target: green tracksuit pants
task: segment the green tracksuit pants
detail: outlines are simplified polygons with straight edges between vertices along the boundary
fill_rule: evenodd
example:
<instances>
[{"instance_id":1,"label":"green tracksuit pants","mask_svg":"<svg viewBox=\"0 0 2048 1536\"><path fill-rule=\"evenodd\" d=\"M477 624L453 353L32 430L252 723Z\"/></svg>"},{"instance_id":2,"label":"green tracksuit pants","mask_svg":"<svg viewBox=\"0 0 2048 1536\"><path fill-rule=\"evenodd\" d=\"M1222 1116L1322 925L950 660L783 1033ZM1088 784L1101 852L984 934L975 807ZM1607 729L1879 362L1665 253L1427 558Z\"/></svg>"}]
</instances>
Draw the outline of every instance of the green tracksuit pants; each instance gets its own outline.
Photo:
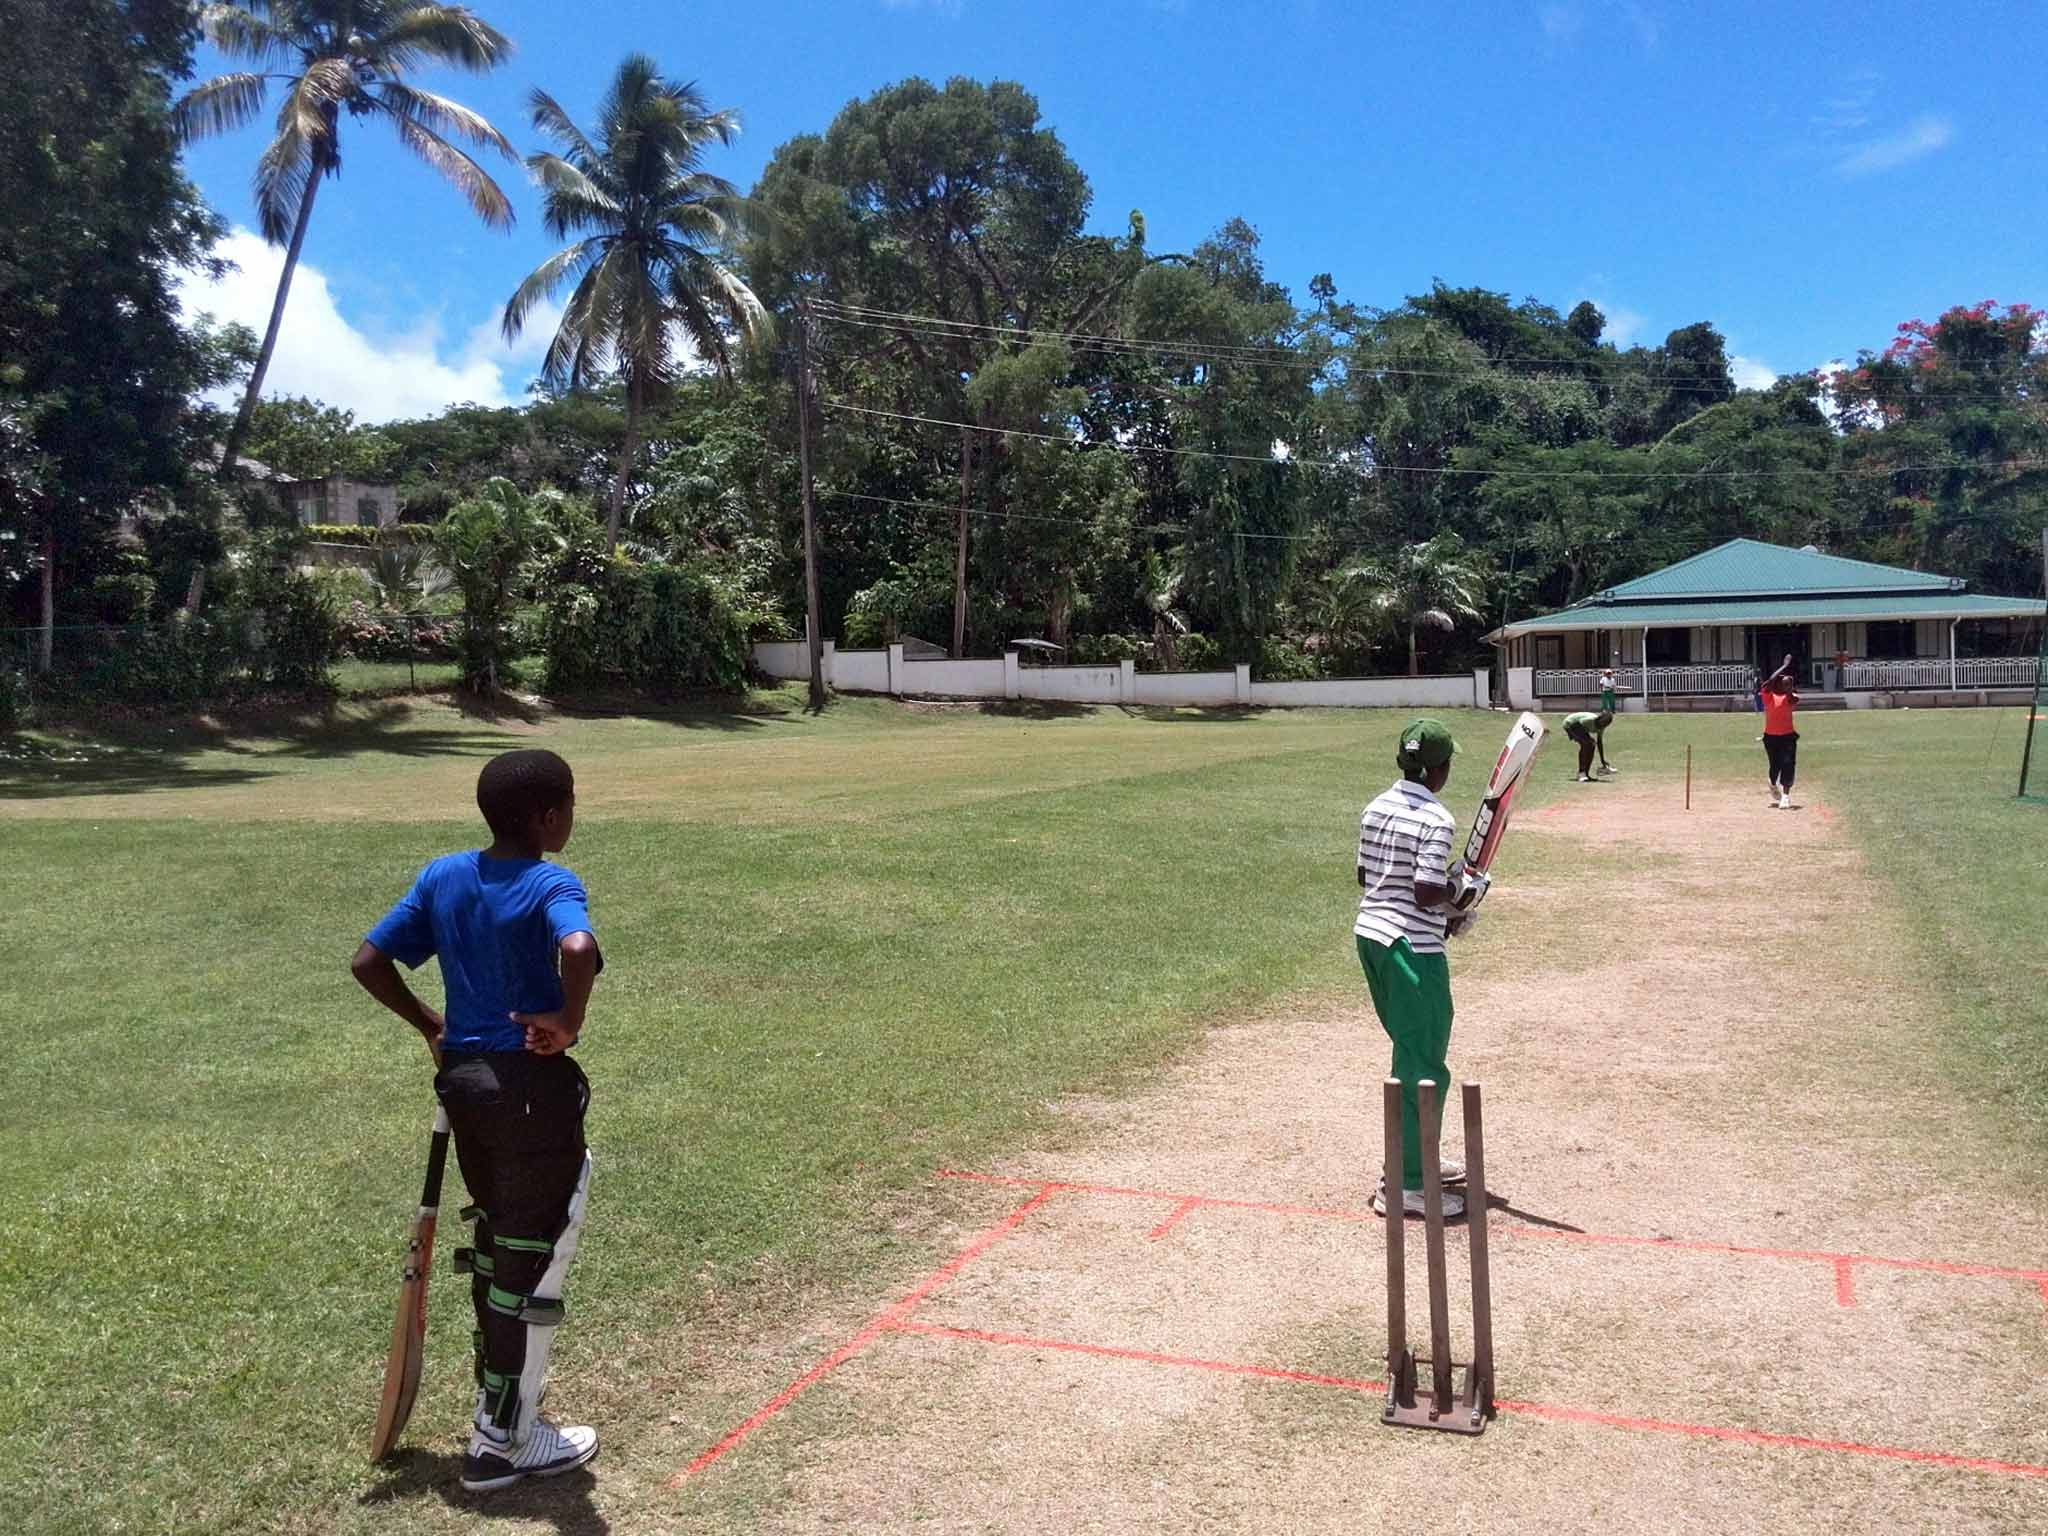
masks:
<instances>
[{"instance_id":1,"label":"green tracksuit pants","mask_svg":"<svg viewBox=\"0 0 2048 1536\"><path fill-rule=\"evenodd\" d=\"M1404 1111L1403 1136L1403 1188L1419 1190L1423 1185L1417 1083L1426 1079L1438 1084L1439 1106L1448 1103L1450 1081L1446 1055L1454 1016L1447 960L1443 953L1416 954L1405 938L1390 946L1358 936L1357 947L1376 1012L1393 1045L1391 1074L1401 1080Z\"/></svg>"}]
</instances>

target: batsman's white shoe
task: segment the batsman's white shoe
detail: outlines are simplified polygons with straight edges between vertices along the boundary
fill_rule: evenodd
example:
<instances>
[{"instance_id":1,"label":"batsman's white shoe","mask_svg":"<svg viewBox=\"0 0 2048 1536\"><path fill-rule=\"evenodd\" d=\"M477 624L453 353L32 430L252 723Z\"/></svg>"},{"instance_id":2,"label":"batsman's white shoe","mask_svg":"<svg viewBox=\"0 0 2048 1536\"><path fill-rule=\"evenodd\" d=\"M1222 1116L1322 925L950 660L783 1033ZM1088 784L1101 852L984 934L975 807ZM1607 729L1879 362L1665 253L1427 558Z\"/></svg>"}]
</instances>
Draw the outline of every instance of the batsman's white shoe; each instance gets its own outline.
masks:
<instances>
[{"instance_id":1,"label":"batsman's white shoe","mask_svg":"<svg viewBox=\"0 0 2048 1536\"><path fill-rule=\"evenodd\" d=\"M1427 1209L1424 1192L1419 1190L1404 1190L1402 1200L1404 1217L1419 1219L1425 1217ZM1464 1215L1466 1202L1462 1193L1447 1189L1442 1192L1442 1213L1445 1219L1453 1219ZM1381 1190L1374 1195L1373 1208L1375 1214L1386 1216L1385 1191Z\"/></svg>"},{"instance_id":2,"label":"batsman's white shoe","mask_svg":"<svg viewBox=\"0 0 2048 1536\"><path fill-rule=\"evenodd\" d=\"M1792 808L1792 803L1790 798L1789 791L1781 791L1777 802L1778 808Z\"/></svg>"},{"instance_id":3,"label":"batsman's white shoe","mask_svg":"<svg viewBox=\"0 0 2048 1536\"><path fill-rule=\"evenodd\" d=\"M1448 1159L1441 1163L1441 1182L1447 1186L1462 1184L1466 1178L1465 1165ZM1383 1194L1385 1187L1385 1175L1381 1172L1376 1185L1376 1194Z\"/></svg>"},{"instance_id":4,"label":"batsman's white shoe","mask_svg":"<svg viewBox=\"0 0 2048 1536\"><path fill-rule=\"evenodd\" d=\"M1618 770L1610 765L1602 765L1597 771L1600 776L1606 777L1610 777L1616 774Z\"/></svg>"},{"instance_id":5,"label":"batsman's white shoe","mask_svg":"<svg viewBox=\"0 0 2048 1536\"><path fill-rule=\"evenodd\" d=\"M552 1477L583 1467L596 1457L599 1448L597 1431L587 1426L559 1426L545 1419L538 1419L523 1446L514 1451L508 1440L482 1428L474 1428L462 1465L461 1486L467 1491L480 1492L505 1488L527 1477Z\"/></svg>"},{"instance_id":6,"label":"batsman's white shoe","mask_svg":"<svg viewBox=\"0 0 2048 1536\"><path fill-rule=\"evenodd\" d=\"M1577 775L1576 782L1581 783L1588 783L1592 782L1591 776L1582 773Z\"/></svg>"}]
</instances>

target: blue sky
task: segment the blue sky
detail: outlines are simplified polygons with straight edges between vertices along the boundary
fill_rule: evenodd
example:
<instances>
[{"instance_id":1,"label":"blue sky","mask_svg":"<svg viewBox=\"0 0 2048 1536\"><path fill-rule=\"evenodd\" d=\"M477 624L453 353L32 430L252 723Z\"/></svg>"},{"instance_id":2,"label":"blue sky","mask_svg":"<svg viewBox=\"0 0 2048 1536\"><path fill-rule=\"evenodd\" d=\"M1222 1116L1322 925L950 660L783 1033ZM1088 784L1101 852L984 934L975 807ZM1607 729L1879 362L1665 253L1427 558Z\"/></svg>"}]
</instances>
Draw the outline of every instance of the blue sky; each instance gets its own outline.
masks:
<instances>
[{"instance_id":1,"label":"blue sky","mask_svg":"<svg viewBox=\"0 0 2048 1536\"><path fill-rule=\"evenodd\" d=\"M2048 158L2033 63L2043 21L2038 4L1932 5L1881 0L1564 0L1530 5L1454 0L835 0L806 7L777 0L471 0L519 49L496 75L425 81L479 109L529 150L525 93L538 83L586 122L613 66L635 48L743 114L745 133L716 168L746 187L788 137L822 130L845 102L908 75L1015 79L1031 89L1094 188L1093 226L1120 233L1131 208L1143 209L1154 250L1185 249L1233 214L1261 230L1269 272L1305 299L1309 278L1328 270L1348 299L1390 306L1439 277L1569 306L1590 297L1610 316L1610 338L1649 342L1701 318L1721 328L1751 379L1883 346L1899 321L1986 298L2047 303ZM521 219L509 237L484 230L455 195L370 125L344 141L344 176L322 192L272 378L278 389L318 394L371 420L431 411L450 399L516 400L544 338L507 350L494 333L503 298L550 249L522 171L503 167ZM263 131L254 127L191 151L191 170L213 203L244 231L253 224L247 187ZM245 232L230 243L242 273L190 300L261 327L277 261Z\"/></svg>"}]
</instances>

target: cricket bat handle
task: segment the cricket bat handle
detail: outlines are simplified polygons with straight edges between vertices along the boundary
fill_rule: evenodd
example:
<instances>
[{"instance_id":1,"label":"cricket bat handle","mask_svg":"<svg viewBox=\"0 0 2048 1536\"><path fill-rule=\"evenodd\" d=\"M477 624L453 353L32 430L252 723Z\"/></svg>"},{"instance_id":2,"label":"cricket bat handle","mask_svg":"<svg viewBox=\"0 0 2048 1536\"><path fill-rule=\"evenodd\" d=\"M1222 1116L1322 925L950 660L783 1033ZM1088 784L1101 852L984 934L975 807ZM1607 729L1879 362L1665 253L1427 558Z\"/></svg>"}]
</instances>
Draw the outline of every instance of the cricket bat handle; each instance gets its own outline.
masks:
<instances>
[{"instance_id":1,"label":"cricket bat handle","mask_svg":"<svg viewBox=\"0 0 2048 1536\"><path fill-rule=\"evenodd\" d=\"M420 1204L423 1213L437 1210L444 1177L447 1151L451 1128L445 1106L437 1106L430 1143L430 1151Z\"/></svg>"}]
</instances>

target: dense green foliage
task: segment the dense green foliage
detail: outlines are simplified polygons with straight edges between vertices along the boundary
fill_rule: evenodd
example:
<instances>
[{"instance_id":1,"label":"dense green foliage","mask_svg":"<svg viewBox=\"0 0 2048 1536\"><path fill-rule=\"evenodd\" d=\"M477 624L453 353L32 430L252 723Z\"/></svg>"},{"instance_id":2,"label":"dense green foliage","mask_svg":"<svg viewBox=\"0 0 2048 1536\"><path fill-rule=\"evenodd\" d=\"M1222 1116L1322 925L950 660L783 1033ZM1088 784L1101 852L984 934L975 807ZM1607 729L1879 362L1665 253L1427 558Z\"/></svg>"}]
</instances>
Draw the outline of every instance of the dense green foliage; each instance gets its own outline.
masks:
<instances>
[{"instance_id":1,"label":"dense green foliage","mask_svg":"<svg viewBox=\"0 0 2048 1536\"><path fill-rule=\"evenodd\" d=\"M1482 657L1493 624L1557 607L1736 535L1936 570L1996 593L2035 591L2040 530L2048 519L2048 326L2025 304L1980 303L1907 323L1844 370L1738 389L1723 337L1707 319L1675 328L1656 346L1610 344L1600 310L1444 283L1381 305L1346 297L1326 274L1299 297L1266 273L1257 230L1233 217L1187 251L1155 250L1138 211L1101 233L1087 175L1018 83L904 80L849 103L821 130L783 143L745 199L711 165L736 119L633 55L618 68L587 135L545 91L532 97L545 225L563 244L507 304L508 332L559 291L567 303L532 400L368 427L317 400L265 400L248 421L248 455L294 478L340 474L398 485L403 521L431 529L432 557L480 607L463 626L466 677L485 686L521 647L547 647L549 676L669 688L729 680L727 623L754 637L795 634L804 608L797 381L809 377L822 630L855 645L914 636L971 652L1038 635L1082 656L1166 667L1248 662L1264 677L1444 670ZM248 333L177 329L165 292L171 266L203 258L215 224L178 174L174 137L246 122L266 87L257 74L225 75L166 106L195 34L194 11L166 0L89 0L76 27L21 28L3 42L51 92L8 103L7 196L77 209L76 220L17 219L0 250L0 581L16 623L40 616L38 576L52 564L55 623L132 625L231 613L251 534L290 518L264 486L201 484L225 425L198 394L262 368ZM335 33L331 4L214 7L206 25L231 50L276 64L289 101L257 191L272 238L296 235L334 164L341 111L384 119L493 219L500 193L444 136L504 148L488 123L403 78L428 55L480 70L502 57L505 39L459 8L392 0L359 35ZM499 548L507 495L607 504L606 541L631 563L563 576L542 547ZM418 565L337 613L351 655L394 655L420 603ZM718 632L656 641L644 611L660 584ZM395 552L369 529L318 529L323 540ZM56 346L25 343L54 317Z\"/></svg>"},{"instance_id":2,"label":"dense green foliage","mask_svg":"<svg viewBox=\"0 0 2048 1536\"><path fill-rule=\"evenodd\" d=\"M747 686L748 632L720 586L701 570L662 562L648 565L614 558L599 560L583 579L548 582L544 642L546 687L557 693L614 688L661 697L705 689L739 693Z\"/></svg>"},{"instance_id":3,"label":"dense green foliage","mask_svg":"<svg viewBox=\"0 0 2048 1536\"><path fill-rule=\"evenodd\" d=\"M1 623L90 621L99 617L92 585L111 561L107 546L121 513L139 500L181 491L206 424L188 409L192 396L222 380L240 338L180 327L173 283L178 269L206 262L219 229L177 162L169 112L171 84L188 69L194 34L189 6L163 0L21 0L0 27L0 75L16 84L0 98L0 601ZM186 502L187 521L210 526L215 509L198 497ZM40 613L39 577L50 568L51 612Z\"/></svg>"},{"instance_id":4,"label":"dense green foliage","mask_svg":"<svg viewBox=\"0 0 2048 1536\"><path fill-rule=\"evenodd\" d=\"M506 478L491 479L476 496L457 504L435 529L435 551L451 574L464 602L459 647L465 685L482 692L499 688L501 671L514 654L509 627L516 601L532 588L538 562L562 547L569 535L564 530L577 514L560 492L523 493Z\"/></svg>"}]
</instances>

